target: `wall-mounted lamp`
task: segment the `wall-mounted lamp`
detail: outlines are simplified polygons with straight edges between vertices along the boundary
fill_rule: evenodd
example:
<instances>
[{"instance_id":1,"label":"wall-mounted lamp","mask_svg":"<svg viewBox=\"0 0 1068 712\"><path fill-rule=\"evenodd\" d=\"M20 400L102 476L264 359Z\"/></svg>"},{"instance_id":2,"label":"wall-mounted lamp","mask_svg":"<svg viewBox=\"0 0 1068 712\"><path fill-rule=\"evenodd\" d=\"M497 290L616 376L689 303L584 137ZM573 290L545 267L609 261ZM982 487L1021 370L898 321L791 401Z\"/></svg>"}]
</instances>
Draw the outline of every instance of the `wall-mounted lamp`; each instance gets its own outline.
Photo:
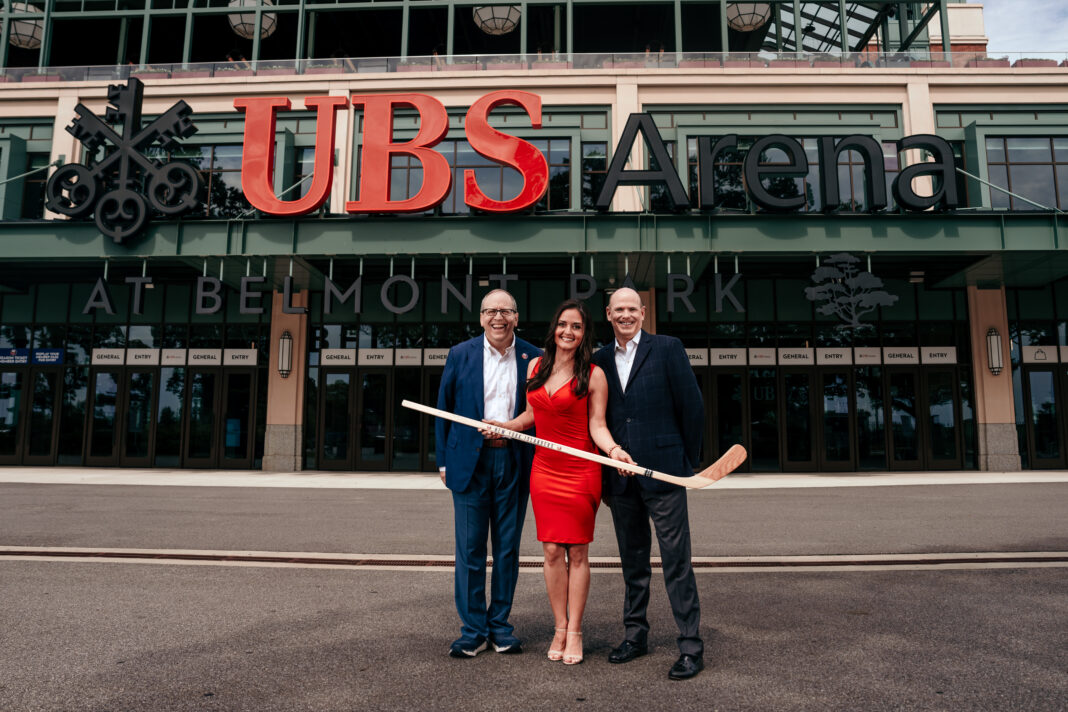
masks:
<instances>
[{"instance_id":1,"label":"wall-mounted lamp","mask_svg":"<svg viewBox=\"0 0 1068 712\"><path fill-rule=\"evenodd\" d=\"M278 348L278 370L279 374L282 378L286 378L290 375L292 368L292 359L293 339L289 331L285 330L280 337Z\"/></svg>"},{"instance_id":2,"label":"wall-mounted lamp","mask_svg":"<svg viewBox=\"0 0 1068 712\"><path fill-rule=\"evenodd\" d=\"M989 369L994 376L998 375L1001 371L1003 367L1003 356L1001 336L996 328L991 327L986 334L986 339L988 362Z\"/></svg>"}]
</instances>

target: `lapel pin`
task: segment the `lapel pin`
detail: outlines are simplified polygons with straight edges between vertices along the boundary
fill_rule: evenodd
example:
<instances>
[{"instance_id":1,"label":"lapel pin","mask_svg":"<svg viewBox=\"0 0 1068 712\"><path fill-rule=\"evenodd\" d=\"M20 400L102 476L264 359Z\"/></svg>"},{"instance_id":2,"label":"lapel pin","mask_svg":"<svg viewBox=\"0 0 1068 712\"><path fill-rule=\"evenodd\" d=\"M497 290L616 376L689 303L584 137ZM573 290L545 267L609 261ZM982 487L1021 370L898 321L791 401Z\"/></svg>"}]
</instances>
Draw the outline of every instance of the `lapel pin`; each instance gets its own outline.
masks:
<instances>
[{"instance_id":1,"label":"lapel pin","mask_svg":"<svg viewBox=\"0 0 1068 712\"><path fill-rule=\"evenodd\" d=\"M529 355L525 353L524 353L521 355L523 360L527 360L529 357Z\"/></svg>"}]
</instances>

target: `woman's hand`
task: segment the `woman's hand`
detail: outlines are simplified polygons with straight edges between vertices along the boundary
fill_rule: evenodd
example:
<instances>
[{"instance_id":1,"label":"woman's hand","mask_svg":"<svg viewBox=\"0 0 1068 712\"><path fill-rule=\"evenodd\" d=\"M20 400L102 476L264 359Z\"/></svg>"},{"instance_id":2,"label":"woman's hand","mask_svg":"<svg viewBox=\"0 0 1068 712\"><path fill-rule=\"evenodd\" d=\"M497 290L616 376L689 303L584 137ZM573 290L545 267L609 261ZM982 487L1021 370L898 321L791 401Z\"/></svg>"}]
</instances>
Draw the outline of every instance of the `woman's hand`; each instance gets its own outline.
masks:
<instances>
[{"instance_id":1,"label":"woman's hand","mask_svg":"<svg viewBox=\"0 0 1068 712\"><path fill-rule=\"evenodd\" d=\"M609 457L614 460L634 465L636 464L629 454L620 446L615 446L610 452ZM627 476L633 476L634 472L618 468L617 469L620 475Z\"/></svg>"},{"instance_id":2,"label":"woman's hand","mask_svg":"<svg viewBox=\"0 0 1068 712\"><path fill-rule=\"evenodd\" d=\"M479 428L479 432L483 435L485 439L501 439L503 436L488 429ZM487 419L483 419L482 422L486 423L486 424L502 428L509 429L506 423Z\"/></svg>"}]
</instances>

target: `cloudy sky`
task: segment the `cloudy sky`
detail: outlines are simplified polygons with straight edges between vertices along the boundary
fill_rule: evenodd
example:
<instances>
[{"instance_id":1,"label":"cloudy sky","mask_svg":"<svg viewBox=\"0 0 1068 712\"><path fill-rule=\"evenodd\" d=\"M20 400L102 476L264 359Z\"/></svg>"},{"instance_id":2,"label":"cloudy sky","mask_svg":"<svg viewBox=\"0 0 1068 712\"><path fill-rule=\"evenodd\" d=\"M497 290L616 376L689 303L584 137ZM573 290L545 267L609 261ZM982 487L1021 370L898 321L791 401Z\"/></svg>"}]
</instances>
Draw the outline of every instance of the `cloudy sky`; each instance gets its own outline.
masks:
<instances>
[{"instance_id":1,"label":"cloudy sky","mask_svg":"<svg viewBox=\"0 0 1068 712\"><path fill-rule=\"evenodd\" d=\"M988 54L1055 52L1068 53L1068 0L982 0L985 29L989 39Z\"/></svg>"}]
</instances>

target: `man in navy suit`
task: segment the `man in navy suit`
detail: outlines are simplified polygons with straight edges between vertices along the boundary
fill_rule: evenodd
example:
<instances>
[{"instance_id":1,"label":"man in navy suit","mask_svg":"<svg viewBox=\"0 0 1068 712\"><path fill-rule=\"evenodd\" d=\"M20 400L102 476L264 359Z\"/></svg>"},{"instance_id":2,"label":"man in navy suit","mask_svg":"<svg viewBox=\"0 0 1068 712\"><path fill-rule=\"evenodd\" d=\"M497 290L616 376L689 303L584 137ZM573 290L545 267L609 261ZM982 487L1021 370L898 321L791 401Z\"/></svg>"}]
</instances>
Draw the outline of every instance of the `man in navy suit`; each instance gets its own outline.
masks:
<instances>
[{"instance_id":1,"label":"man in navy suit","mask_svg":"<svg viewBox=\"0 0 1068 712\"><path fill-rule=\"evenodd\" d=\"M615 334L614 342L597 351L593 361L604 370L610 387L606 418L613 437L640 466L679 476L691 476L700 458L704 413L699 387L682 344L677 338L650 334L642 330L646 310L636 290L623 287L612 294L606 313ZM644 477L622 476L616 469L604 468L603 494L612 514L625 579L624 640L608 657L611 663L624 663L647 653L648 622L646 617L651 576L650 553L651 549L650 518L656 530L668 596L679 633L677 640L681 655L668 673L671 679L688 679L703 670L703 643L699 633L700 613L697 587L691 561L691 548L685 488Z\"/></svg>"},{"instance_id":2,"label":"man in navy suit","mask_svg":"<svg viewBox=\"0 0 1068 712\"><path fill-rule=\"evenodd\" d=\"M484 439L478 430L438 418L436 422L436 455L442 480L453 495L456 540L455 601L462 624L461 635L450 647L449 655L459 658L474 657L492 643L497 653L520 653L521 643L508 619L518 576L518 550L529 488L530 446L506 439ZM482 301L479 320L485 334L453 347L448 355L438 395L437 408L471 418L501 421L511 420L526 409L525 388L527 366L541 351L514 335L519 315L514 298L504 290L492 290ZM487 536L492 536L494 562L489 605L486 598Z\"/></svg>"}]
</instances>

